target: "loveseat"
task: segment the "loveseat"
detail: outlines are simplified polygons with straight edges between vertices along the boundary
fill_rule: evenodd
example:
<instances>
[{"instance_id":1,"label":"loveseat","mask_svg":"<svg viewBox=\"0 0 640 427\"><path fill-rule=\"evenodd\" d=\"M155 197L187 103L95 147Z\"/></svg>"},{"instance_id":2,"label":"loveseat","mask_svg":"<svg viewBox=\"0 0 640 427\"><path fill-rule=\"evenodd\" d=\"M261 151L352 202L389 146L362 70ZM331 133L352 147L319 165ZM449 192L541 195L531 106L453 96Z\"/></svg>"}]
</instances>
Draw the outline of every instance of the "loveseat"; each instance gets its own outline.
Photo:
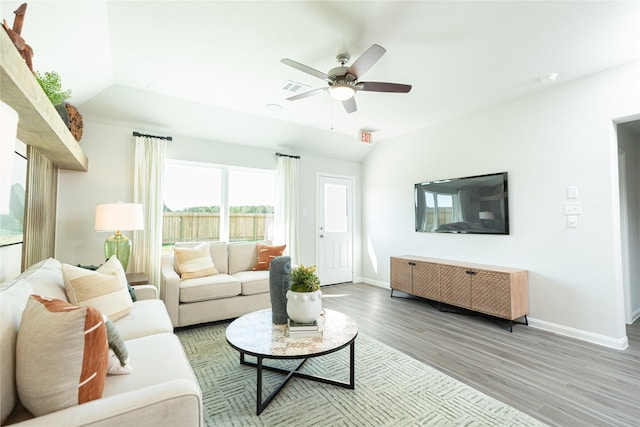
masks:
<instances>
[{"instance_id":1,"label":"loveseat","mask_svg":"<svg viewBox=\"0 0 640 427\"><path fill-rule=\"evenodd\" d=\"M28 426L112 426L116 425L155 426L201 426L203 422L201 390L177 336L173 334L173 327L162 301L158 299L155 287L149 285L135 287L136 302L130 302L129 312L112 322L126 346L128 353L127 365L132 371L125 375L105 375L102 396L96 399L37 416L32 415L25 407L31 406L21 400L24 380L19 377L26 370L29 375L43 366L25 366L22 342L27 329L29 309L37 299L69 305L63 275L63 266L57 259L49 258L34 265L16 278L0 284L0 359L1 369L0 384L1 400L0 404L2 425L13 424ZM61 353L31 351L28 355L44 357L46 364L52 363L50 370L55 371L60 361L65 361L67 348L57 348ZM28 345L36 348L50 337L39 337ZM94 307L81 307L88 312L96 313L107 322L107 318ZM67 372L58 372L56 378L64 377ZM32 297L32 293L43 297Z\"/></svg>"},{"instance_id":2,"label":"loveseat","mask_svg":"<svg viewBox=\"0 0 640 427\"><path fill-rule=\"evenodd\" d=\"M270 259L281 254L285 246L272 246L270 241L242 242L178 243L174 246L177 250L202 248L208 255L210 264L215 267L210 275L205 266L201 266L204 273L189 277L182 272L175 253L162 254L160 294L165 303L173 325L178 327L234 318L258 310L270 307L269 278L268 264L264 269L255 267L260 264L260 259Z\"/></svg>"}]
</instances>

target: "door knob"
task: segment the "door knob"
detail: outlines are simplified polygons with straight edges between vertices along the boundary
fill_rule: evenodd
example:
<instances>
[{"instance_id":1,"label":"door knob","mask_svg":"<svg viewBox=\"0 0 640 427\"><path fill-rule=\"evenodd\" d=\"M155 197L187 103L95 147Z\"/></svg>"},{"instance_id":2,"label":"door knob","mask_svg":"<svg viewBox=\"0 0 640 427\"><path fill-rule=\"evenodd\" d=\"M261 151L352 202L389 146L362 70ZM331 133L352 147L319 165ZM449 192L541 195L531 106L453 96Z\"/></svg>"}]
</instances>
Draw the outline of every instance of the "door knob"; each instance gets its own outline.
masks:
<instances>
[{"instance_id":1,"label":"door knob","mask_svg":"<svg viewBox=\"0 0 640 427\"><path fill-rule=\"evenodd\" d=\"M324 238L324 235L322 234L319 235L320 238Z\"/></svg>"}]
</instances>

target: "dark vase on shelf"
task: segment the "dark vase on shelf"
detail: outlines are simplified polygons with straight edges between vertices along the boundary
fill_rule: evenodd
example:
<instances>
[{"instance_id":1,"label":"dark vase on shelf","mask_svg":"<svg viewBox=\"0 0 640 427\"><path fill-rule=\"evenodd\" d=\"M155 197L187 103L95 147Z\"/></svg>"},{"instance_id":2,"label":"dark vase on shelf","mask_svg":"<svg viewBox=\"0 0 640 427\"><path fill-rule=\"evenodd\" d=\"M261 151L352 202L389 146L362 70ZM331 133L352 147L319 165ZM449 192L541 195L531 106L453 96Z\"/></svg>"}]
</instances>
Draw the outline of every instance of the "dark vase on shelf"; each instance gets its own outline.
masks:
<instances>
[{"instance_id":1,"label":"dark vase on shelf","mask_svg":"<svg viewBox=\"0 0 640 427\"><path fill-rule=\"evenodd\" d=\"M63 103L56 105L55 104L55 108L65 124L65 125L68 129L70 124L69 121L69 116L68 112L66 108L66 103L63 102Z\"/></svg>"}]
</instances>

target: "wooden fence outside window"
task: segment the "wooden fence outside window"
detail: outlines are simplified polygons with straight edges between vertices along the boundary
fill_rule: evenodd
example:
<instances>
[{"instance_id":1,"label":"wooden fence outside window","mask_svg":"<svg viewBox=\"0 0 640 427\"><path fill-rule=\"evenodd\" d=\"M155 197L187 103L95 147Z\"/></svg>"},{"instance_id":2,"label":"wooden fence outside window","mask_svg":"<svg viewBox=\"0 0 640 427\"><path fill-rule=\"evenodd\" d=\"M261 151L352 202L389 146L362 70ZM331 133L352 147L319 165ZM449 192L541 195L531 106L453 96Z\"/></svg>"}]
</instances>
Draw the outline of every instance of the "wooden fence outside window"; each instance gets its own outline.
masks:
<instances>
[{"instance_id":1,"label":"wooden fence outside window","mask_svg":"<svg viewBox=\"0 0 640 427\"><path fill-rule=\"evenodd\" d=\"M216 241L220 240L220 213L168 212L163 212L163 246L172 245L178 242L195 242ZM229 241L250 241L267 239L273 224L273 214L247 213L231 213L229 220Z\"/></svg>"}]
</instances>

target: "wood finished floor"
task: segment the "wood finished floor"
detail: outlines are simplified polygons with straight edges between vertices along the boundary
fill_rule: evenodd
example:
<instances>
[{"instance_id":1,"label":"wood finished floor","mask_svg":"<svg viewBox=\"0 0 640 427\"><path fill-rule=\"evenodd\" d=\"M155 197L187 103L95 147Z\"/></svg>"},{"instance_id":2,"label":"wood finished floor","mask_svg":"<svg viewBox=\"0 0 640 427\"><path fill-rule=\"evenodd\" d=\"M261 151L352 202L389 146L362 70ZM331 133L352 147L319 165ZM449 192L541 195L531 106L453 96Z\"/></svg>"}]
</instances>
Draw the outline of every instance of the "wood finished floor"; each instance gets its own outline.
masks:
<instances>
[{"instance_id":1,"label":"wood finished floor","mask_svg":"<svg viewBox=\"0 0 640 427\"><path fill-rule=\"evenodd\" d=\"M390 298L390 291L379 287L360 283L323 286L323 306L349 314L357 323L361 332L413 357L541 421L553 426L640 426L640 320L627 327L629 346L624 352L516 324L511 334L505 322L494 319L439 311L434 303L396 292Z\"/></svg>"}]
</instances>

